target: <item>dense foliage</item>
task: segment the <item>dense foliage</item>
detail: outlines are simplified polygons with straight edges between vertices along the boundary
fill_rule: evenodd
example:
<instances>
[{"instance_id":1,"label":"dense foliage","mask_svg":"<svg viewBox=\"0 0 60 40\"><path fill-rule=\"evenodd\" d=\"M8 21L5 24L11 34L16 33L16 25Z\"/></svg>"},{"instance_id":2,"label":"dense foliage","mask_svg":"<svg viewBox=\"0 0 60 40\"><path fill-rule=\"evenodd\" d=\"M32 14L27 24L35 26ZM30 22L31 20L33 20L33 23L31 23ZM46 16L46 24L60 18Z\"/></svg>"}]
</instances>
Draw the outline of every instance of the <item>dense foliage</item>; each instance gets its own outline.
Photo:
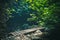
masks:
<instances>
[{"instance_id":1,"label":"dense foliage","mask_svg":"<svg viewBox=\"0 0 60 40\"><path fill-rule=\"evenodd\" d=\"M60 6L60 1L58 0L2 0L4 1L0 0L0 10L1 8L0 13L0 36L2 34L3 35L5 31L6 33L11 31L14 30L12 31L19 29L23 28L22 29L30 28L30 25L35 25L42 26L52 29L50 28L54 28L59 29L60 27L59 23L60 25L60 17L59 19L60 15L60 8L59 4ZM8 29L9 29L9 30L8 31Z\"/></svg>"}]
</instances>

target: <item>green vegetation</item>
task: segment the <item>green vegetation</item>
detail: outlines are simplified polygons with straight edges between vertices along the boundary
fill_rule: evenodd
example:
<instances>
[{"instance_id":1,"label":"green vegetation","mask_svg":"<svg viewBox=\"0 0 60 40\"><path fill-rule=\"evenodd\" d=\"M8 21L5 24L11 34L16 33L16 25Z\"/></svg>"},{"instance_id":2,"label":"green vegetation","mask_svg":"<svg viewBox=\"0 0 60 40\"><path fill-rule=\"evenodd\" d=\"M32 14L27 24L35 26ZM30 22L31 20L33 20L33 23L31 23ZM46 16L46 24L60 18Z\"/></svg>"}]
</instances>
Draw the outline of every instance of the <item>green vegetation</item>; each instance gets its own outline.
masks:
<instances>
[{"instance_id":1,"label":"green vegetation","mask_svg":"<svg viewBox=\"0 0 60 40\"><path fill-rule=\"evenodd\" d=\"M28 21L37 21L35 22L39 24L38 25L43 26L47 27L45 26L52 27L54 26L50 23L52 22L53 22L53 23L57 21L56 19L56 15L54 18L53 14L56 14L52 11L54 11L56 6L55 3L49 4L49 0L26 0L27 3L29 3L29 9L32 9L33 10L32 13L30 13L31 18L28 18ZM50 22L50 21L51 21L51 22Z\"/></svg>"},{"instance_id":2,"label":"green vegetation","mask_svg":"<svg viewBox=\"0 0 60 40\"><path fill-rule=\"evenodd\" d=\"M60 28L60 25L59 24L60 24L60 18L59 17L60 17L60 6L59 5L60 5L60 1L59 0L4 0L3 1L1 0L1 2L0 2L0 8L1 10L0 10L1 12L0 12L0 36L1 34L3 35L5 31L6 32L7 29L8 29L8 26L7 25L9 25L9 27L13 26L12 24L14 24L14 26L17 26L18 28L21 28L21 25L25 24L25 21L28 22L28 25L29 23L32 24L32 26L35 25L36 22L36 25L38 25L38 26L47 27L48 28L51 29L51 28L57 28L57 27ZM17 19L17 21L12 21L13 19L15 20L14 18L16 18ZM13 22L17 22L15 24ZM12 25L10 26L10 25ZM18 15L19 15L19 16ZM18 16L18 17L17 16ZM22 20L23 20L23 21ZM22 21L22 22L21 22ZM10 24L9 24L10 23ZM17 23L18 23L18 24ZM18 25L18 26L17 25ZM13 28L14 28L14 27Z\"/></svg>"}]
</instances>

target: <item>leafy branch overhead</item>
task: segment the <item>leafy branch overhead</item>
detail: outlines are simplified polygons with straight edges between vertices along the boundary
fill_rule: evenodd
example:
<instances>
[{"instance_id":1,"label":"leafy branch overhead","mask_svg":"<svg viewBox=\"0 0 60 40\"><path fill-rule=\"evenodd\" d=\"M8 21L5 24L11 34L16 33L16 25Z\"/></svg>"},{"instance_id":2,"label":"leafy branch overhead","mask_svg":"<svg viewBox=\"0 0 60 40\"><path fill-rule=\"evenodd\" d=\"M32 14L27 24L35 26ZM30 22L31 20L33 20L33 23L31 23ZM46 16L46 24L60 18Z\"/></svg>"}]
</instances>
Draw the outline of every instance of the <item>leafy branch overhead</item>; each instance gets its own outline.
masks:
<instances>
[{"instance_id":1,"label":"leafy branch overhead","mask_svg":"<svg viewBox=\"0 0 60 40\"><path fill-rule=\"evenodd\" d=\"M37 24L38 22L38 25L43 26L45 26L49 24L51 26L54 26L50 24L52 23L50 22L51 20L53 24L54 23L57 23L57 15L56 17L54 11L56 8L56 4L51 0L15 0L11 3L9 3L10 5L9 6L11 7L6 8L6 11L9 16L10 17L14 17L12 15L13 13L20 14L20 16L23 16L21 14L25 14L22 12L26 12L26 14L30 14L30 18L27 18L27 21L31 22L32 21L33 22L34 20ZM51 2L53 3L50 3Z\"/></svg>"}]
</instances>

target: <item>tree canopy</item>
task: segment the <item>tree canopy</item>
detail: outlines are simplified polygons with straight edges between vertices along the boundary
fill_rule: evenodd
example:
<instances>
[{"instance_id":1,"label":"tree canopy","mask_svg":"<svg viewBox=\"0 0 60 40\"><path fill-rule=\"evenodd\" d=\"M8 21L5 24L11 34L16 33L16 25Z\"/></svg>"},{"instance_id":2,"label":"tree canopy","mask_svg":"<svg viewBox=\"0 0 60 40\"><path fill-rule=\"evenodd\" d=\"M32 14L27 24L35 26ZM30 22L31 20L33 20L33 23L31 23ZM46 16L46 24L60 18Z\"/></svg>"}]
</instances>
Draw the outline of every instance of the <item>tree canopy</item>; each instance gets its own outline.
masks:
<instances>
[{"instance_id":1,"label":"tree canopy","mask_svg":"<svg viewBox=\"0 0 60 40\"><path fill-rule=\"evenodd\" d=\"M60 6L59 5L60 5L60 1L59 0L57 1L57 0L3 0L4 1L0 0L0 8L1 10L0 10L0 31L1 33L0 34L1 34L7 31L7 29L10 29L10 31L15 29L15 30L19 28L24 28L24 29L30 27L31 24L33 26L34 25L42 26L43 27L49 28L50 30L51 28L57 28L58 27L59 28L59 24L60 24L60 18L59 18L60 17ZM28 25L29 25L29 26ZM28 27L27 27L28 26Z\"/></svg>"}]
</instances>

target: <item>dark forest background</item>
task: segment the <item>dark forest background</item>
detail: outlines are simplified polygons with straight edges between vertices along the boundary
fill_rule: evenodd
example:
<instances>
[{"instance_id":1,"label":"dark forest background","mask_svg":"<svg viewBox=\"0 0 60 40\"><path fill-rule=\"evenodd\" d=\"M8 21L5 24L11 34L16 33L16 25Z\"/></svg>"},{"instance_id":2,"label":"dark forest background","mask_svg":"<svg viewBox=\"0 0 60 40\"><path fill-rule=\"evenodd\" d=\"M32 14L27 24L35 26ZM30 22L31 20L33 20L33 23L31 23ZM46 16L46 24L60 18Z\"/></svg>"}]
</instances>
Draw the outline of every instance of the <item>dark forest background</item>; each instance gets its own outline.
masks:
<instances>
[{"instance_id":1,"label":"dark forest background","mask_svg":"<svg viewBox=\"0 0 60 40\"><path fill-rule=\"evenodd\" d=\"M60 40L60 0L0 0L0 38L4 37L4 35L8 34L10 32L18 30L22 30L35 27L40 26L48 28L50 31L50 35L48 36L50 40Z\"/></svg>"}]
</instances>

